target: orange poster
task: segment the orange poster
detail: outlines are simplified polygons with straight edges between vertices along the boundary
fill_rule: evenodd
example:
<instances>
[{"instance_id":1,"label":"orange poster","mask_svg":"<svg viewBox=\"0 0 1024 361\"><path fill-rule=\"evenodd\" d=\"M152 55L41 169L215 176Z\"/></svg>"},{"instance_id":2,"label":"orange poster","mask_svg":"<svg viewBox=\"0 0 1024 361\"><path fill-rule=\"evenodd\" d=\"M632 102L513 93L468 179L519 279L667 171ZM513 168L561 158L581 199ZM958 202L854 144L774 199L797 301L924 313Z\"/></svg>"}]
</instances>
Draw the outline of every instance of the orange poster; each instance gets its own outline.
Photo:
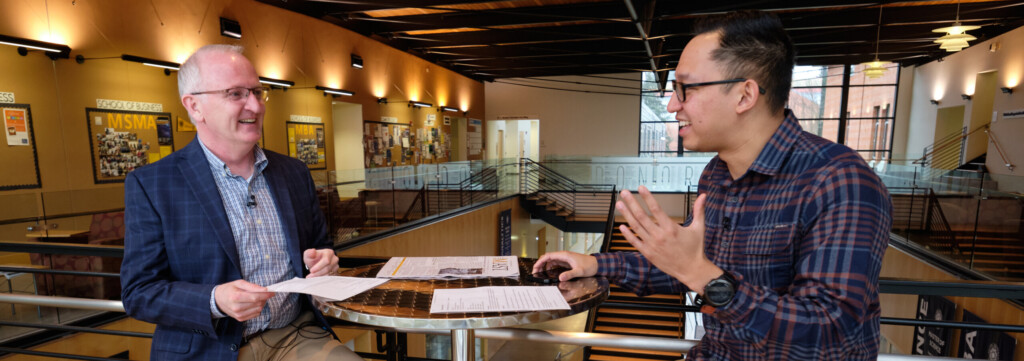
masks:
<instances>
[{"instance_id":1,"label":"orange poster","mask_svg":"<svg viewBox=\"0 0 1024 361\"><path fill-rule=\"evenodd\" d=\"M3 108L3 115L7 137L7 142L9 146L29 146L27 122L27 113L25 109L7 108Z\"/></svg>"}]
</instances>

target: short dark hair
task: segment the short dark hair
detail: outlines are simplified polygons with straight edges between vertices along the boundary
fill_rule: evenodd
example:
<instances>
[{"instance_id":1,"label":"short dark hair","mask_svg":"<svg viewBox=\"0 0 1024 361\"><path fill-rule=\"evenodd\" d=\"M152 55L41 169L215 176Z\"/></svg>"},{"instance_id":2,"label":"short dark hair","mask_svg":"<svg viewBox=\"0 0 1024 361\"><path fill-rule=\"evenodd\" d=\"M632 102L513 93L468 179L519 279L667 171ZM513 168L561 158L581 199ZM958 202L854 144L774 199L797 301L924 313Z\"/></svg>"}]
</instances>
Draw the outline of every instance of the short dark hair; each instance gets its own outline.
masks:
<instances>
[{"instance_id":1,"label":"short dark hair","mask_svg":"<svg viewBox=\"0 0 1024 361\"><path fill-rule=\"evenodd\" d=\"M767 103L772 111L781 111L787 103L791 86L795 55L795 49L779 18L773 14L754 10L745 10L702 18L695 23L694 35L717 32L720 36L719 47L712 54L712 59L725 66L726 78L752 78L766 91Z\"/></svg>"}]
</instances>

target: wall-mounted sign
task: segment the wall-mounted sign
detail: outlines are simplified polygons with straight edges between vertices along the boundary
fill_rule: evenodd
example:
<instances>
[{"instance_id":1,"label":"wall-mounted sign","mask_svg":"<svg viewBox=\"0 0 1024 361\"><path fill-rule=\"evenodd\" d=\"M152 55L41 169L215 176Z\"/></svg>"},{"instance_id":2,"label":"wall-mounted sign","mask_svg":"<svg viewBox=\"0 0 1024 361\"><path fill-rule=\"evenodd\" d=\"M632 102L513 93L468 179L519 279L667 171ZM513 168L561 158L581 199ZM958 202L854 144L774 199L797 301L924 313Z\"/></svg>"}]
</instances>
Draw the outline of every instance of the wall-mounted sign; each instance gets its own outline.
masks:
<instances>
[{"instance_id":1,"label":"wall-mounted sign","mask_svg":"<svg viewBox=\"0 0 1024 361\"><path fill-rule=\"evenodd\" d=\"M162 104L158 103L153 103L118 100L96 99L97 104L97 108L105 109L137 111L154 112L162 112L163 110Z\"/></svg>"},{"instance_id":2,"label":"wall-mounted sign","mask_svg":"<svg viewBox=\"0 0 1024 361\"><path fill-rule=\"evenodd\" d=\"M15 97L14 93L8 92L0 92L0 103L14 103L15 101Z\"/></svg>"},{"instance_id":3,"label":"wall-mounted sign","mask_svg":"<svg viewBox=\"0 0 1024 361\"><path fill-rule=\"evenodd\" d=\"M173 150L173 133L171 129L171 113L166 113L86 108L87 127L92 157L94 179L96 183L104 183L123 182L127 173L139 167L156 161L170 154Z\"/></svg>"},{"instance_id":4,"label":"wall-mounted sign","mask_svg":"<svg viewBox=\"0 0 1024 361\"><path fill-rule=\"evenodd\" d=\"M294 122L309 123L323 123L320 117L301 115L290 115L290 121Z\"/></svg>"},{"instance_id":5,"label":"wall-mounted sign","mask_svg":"<svg viewBox=\"0 0 1024 361\"><path fill-rule=\"evenodd\" d=\"M1004 119L1019 118L1024 118L1024 109L1019 109L1015 110L1011 110L1002 112L1002 118Z\"/></svg>"},{"instance_id":6,"label":"wall-mounted sign","mask_svg":"<svg viewBox=\"0 0 1024 361\"><path fill-rule=\"evenodd\" d=\"M4 119L1 123L4 127L5 137L0 137L0 155L0 169L4 170L0 175L0 191L7 190L37 188L41 188L41 179L39 173L38 159L35 144L31 110L28 104L0 103L0 114Z\"/></svg>"},{"instance_id":7,"label":"wall-mounted sign","mask_svg":"<svg viewBox=\"0 0 1024 361\"><path fill-rule=\"evenodd\" d=\"M326 163L325 130L323 124L303 123L288 121L286 124L286 130L288 138L288 145L289 155L302 161L311 169L326 169Z\"/></svg>"}]
</instances>

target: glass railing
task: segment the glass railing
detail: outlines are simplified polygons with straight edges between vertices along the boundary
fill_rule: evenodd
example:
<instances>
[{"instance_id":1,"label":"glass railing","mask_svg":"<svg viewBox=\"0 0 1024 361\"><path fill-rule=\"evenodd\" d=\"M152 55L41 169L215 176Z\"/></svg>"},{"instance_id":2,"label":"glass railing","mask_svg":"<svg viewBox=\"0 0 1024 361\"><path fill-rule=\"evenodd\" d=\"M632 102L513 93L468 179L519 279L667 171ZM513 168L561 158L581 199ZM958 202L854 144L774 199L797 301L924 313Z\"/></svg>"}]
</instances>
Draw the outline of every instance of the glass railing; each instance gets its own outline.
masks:
<instances>
[{"instance_id":1,"label":"glass railing","mask_svg":"<svg viewBox=\"0 0 1024 361\"><path fill-rule=\"evenodd\" d=\"M1024 246L1024 195L1024 177L959 170L934 169L917 166L871 162L870 165L889 189L893 199L893 233L900 235L942 257L997 279L1011 281L1024 281ZM616 184L617 188L635 191L641 184L655 192L670 193L693 193L700 175L711 156L691 156L676 158L650 158L563 156L553 156L545 159L543 164L579 182Z\"/></svg>"}]
</instances>

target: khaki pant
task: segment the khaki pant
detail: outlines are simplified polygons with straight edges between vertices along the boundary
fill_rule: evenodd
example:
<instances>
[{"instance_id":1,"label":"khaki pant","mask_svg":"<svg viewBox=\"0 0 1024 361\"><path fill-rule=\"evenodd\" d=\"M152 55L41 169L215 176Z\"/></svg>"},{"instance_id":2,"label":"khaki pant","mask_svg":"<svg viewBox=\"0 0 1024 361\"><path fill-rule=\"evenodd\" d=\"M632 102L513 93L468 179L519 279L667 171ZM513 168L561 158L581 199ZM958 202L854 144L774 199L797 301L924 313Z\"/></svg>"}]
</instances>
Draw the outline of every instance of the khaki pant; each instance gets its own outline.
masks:
<instances>
[{"instance_id":1,"label":"khaki pant","mask_svg":"<svg viewBox=\"0 0 1024 361\"><path fill-rule=\"evenodd\" d=\"M315 320L312 312L307 311L301 314L287 326L277 329L267 330L250 338L248 342L240 348L238 360L242 361L297 360L335 360L356 361L362 359L342 344L333 338L329 332L322 329L319 323Z\"/></svg>"}]
</instances>

